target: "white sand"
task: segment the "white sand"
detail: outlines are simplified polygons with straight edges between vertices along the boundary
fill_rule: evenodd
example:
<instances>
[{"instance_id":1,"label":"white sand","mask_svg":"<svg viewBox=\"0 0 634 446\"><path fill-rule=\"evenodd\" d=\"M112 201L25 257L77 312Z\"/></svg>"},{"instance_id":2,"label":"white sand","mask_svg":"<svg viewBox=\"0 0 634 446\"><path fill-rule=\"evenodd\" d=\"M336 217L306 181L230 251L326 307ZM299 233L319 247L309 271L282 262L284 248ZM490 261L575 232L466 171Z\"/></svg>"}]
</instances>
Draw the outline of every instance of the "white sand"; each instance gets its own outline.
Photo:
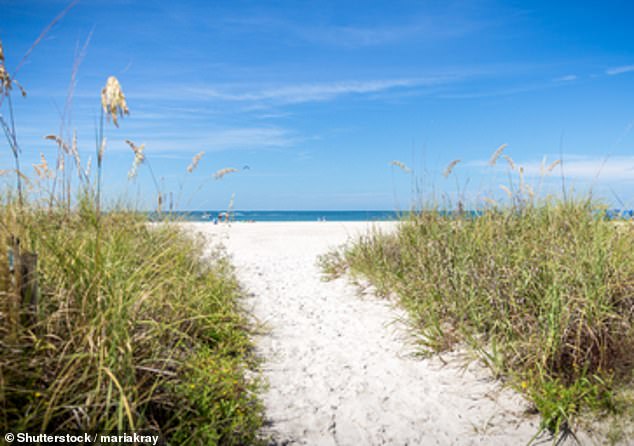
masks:
<instances>
[{"instance_id":1,"label":"white sand","mask_svg":"<svg viewBox=\"0 0 634 446\"><path fill-rule=\"evenodd\" d=\"M412 356L413 345L402 323L396 321L404 315L386 301L367 295L360 296L357 288L344 278L329 282L322 281L316 257L368 228L368 223L237 223L230 226L204 223L187 225L201 232L213 242L225 245L237 269L238 278L249 294L248 303L255 317L267 325L267 332L256 339L258 351L265 358L264 373L271 387L263 396L270 425L266 433L272 436L274 444L341 445L454 445L525 445L537 431L538 417L526 415L527 403L512 391L502 389L483 368L474 363L465 369L459 367L465 362L455 353L429 359L422 359ZM382 223L381 228L390 230L394 223Z\"/></svg>"}]
</instances>

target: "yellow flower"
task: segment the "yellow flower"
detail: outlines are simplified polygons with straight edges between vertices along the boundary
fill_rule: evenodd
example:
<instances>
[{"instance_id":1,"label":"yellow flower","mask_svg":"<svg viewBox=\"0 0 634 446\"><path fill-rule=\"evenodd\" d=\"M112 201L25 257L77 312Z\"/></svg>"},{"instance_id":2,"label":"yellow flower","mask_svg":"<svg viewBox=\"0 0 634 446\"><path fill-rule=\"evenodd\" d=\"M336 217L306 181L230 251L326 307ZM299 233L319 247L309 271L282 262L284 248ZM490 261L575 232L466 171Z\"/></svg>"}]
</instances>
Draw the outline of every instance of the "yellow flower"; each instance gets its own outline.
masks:
<instances>
[{"instance_id":1,"label":"yellow flower","mask_svg":"<svg viewBox=\"0 0 634 446\"><path fill-rule=\"evenodd\" d=\"M528 387L528 383L526 381L522 381L521 384L522 389L526 389Z\"/></svg>"},{"instance_id":2,"label":"yellow flower","mask_svg":"<svg viewBox=\"0 0 634 446\"><path fill-rule=\"evenodd\" d=\"M39 392L35 392L34 395L37 398L41 398L42 396L43 395Z\"/></svg>"}]
</instances>

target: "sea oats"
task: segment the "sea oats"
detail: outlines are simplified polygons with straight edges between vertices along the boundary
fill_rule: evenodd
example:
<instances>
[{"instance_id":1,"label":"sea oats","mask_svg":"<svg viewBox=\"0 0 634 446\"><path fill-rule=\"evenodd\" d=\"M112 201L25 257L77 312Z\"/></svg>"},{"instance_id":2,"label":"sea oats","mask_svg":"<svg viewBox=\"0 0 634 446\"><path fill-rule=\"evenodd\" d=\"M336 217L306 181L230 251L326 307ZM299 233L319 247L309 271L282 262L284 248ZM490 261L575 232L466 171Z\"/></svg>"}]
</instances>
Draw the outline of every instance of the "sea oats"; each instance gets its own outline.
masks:
<instances>
[{"instance_id":1,"label":"sea oats","mask_svg":"<svg viewBox=\"0 0 634 446\"><path fill-rule=\"evenodd\" d=\"M411 171L411 170L407 165L402 162L397 160L394 160L390 162L390 165L396 167L400 168L403 172L408 173L412 172Z\"/></svg>"},{"instance_id":2,"label":"sea oats","mask_svg":"<svg viewBox=\"0 0 634 446\"><path fill-rule=\"evenodd\" d=\"M500 145L496 151L494 152L489 161L489 165L494 167L498 159L501 155L504 150L507 146L506 142L505 144Z\"/></svg>"},{"instance_id":3,"label":"sea oats","mask_svg":"<svg viewBox=\"0 0 634 446\"><path fill-rule=\"evenodd\" d=\"M513 195L511 191L508 187L504 185L500 185L500 189L501 189L507 194L510 199L511 197L512 199Z\"/></svg>"},{"instance_id":4,"label":"sea oats","mask_svg":"<svg viewBox=\"0 0 634 446\"><path fill-rule=\"evenodd\" d=\"M558 159L552 163L546 168L546 172L550 173L551 172L559 165L561 164L561 159Z\"/></svg>"},{"instance_id":5,"label":"sea oats","mask_svg":"<svg viewBox=\"0 0 634 446\"><path fill-rule=\"evenodd\" d=\"M72 142L70 149L71 153L75 159L76 165L79 171L80 169L81 161L78 150L78 142L76 129L73 133L73 137Z\"/></svg>"},{"instance_id":6,"label":"sea oats","mask_svg":"<svg viewBox=\"0 0 634 446\"><path fill-rule=\"evenodd\" d=\"M507 162L511 170L515 170L516 165L511 157L507 155L503 155L503 157Z\"/></svg>"},{"instance_id":7,"label":"sea oats","mask_svg":"<svg viewBox=\"0 0 634 446\"><path fill-rule=\"evenodd\" d=\"M107 80L106 84L102 90L101 95L101 101L103 109L108 119L112 119L114 125L118 127L118 117L122 117L129 114L129 110L127 106L126 100L120 84L116 77L110 76Z\"/></svg>"},{"instance_id":8,"label":"sea oats","mask_svg":"<svg viewBox=\"0 0 634 446\"><path fill-rule=\"evenodd\" d=\"M226 175L230 173L237 172L237 169L233 168L224 168L219 170L214 173L214 177L216 180L220 180L221 179Z\"/></svg>"},{"instance_id":9,"label":"sea oats","mask_svg":"<svg viewBox=\"0 0 634 446\"><path fill-rule=\"evenodd\" d=\"M142 164L145 159L144 151L145 145L144 143L139 146L129 140L124 141L130 146L134 153L134 158L132 166L128 174L129 179L133 178L137 175L138 167Z\"/></svg>"},{"instance_id":10,"label":"sea oats","mask_svg":"<svg viewBox=\"0 0 634 446\"><path fill-rule=\"evenodd\" d=\"M199 162L206 152L202 151L201 151L193 157L191 162L187 169L188 172L191 173L197 168Z\"/></svg>"},{"instance_id":11,"label":"sea oats","mask_svg":"<svg viewBox=\"0 0 634 446\"><path fill-rule=\"evenodd\" d=\"M443 174L443 175L446 179L452 172L455 167L461 160L460 159L456 159L452 161L451 161L444 171Z\"/></svg>"},{"instance_id":12,"label":"sea oats","mask_svg":"<svg viewBox=\"0 0 634 446\"><path fill-rule=\"evenodd\" d=\"M0 40L0 94L2 94L9 91L11 87L11 80L7 71L5 67L5 60L2 43Z\"/></svg>"},{"instance_id":13,"label":"sea oats","mask_svg":"<svg viewBox=\"0 0 634 446\"><path fill-rule=\"evenodd\" d=\"M84 175L87 179L90 175L92 159L92 157L89 157L87 163L86 162L86 167L84 171Z\"/></svg>"},{"instance_id":14,"label":"sea oats","mask_svg":"<svg viewBox=\"0 0 634 446\"><path fill-rule=\"evenodd\" d=\"M39 164L32 164L33 167L36 172L36 173L40 179L46 178L50 178L52 177L52 173L50 169L47 161L45 157L42 153L40 153L40 157L41 161Z\"/></svg>"},{"instance_id":15,"label":"sea oats","mask_svg":"<svg viewBox=\"0 0 634 446\"><path fill-rule=\"evenodd\" d=\"M57 144L66 154L70 155L72 152L70 147L64 142L62 138L56 135L52 134L44 136L44 139L51 140L57 143Z\"/></svg>"}]
</instances>

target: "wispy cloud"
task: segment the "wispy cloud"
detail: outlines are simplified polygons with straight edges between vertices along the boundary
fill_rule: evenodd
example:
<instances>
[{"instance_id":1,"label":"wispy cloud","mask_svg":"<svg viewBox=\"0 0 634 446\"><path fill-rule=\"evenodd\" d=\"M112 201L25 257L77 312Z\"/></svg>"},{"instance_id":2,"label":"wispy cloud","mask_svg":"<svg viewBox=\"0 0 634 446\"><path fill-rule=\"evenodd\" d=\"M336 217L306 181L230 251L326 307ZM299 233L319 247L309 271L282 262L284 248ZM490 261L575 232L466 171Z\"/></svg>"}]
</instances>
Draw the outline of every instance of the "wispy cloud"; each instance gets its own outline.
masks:
<instances>
[{"instance_id":1,"label":"wispy cloud","mask_svg":"<svg viewBox=\"0 0 634 446\"><path fill-rule=\"evenodd\" d=\"M447 26L431 21L420 21L417 23L396 25L392 26L374 26L370 27L360 26L338 26L302 27L295 30L298 35L308 41L334 46L354 48L383 45L419 38L424 38L428 41L436 41L461 36L473 30L474 26Z\"/></svg>"},{"instance_id":2,"label":"wispy cloud","mask_svg":"<svg viewBox=\"0 0 634 446\"><path fill-rule=\"evenodd\" d=\"M243 93L233 93L230 89L199 87L194 87L186 89L190 94L200 99L215 99L227 101L252 102L270 102L286 104L292 104L310 102L321 102L335 99L342 96L353 95L373 94L390 90L436 85L448 82L457 76L440 76L436 77L409 79L405 78L397 79L358 81L343 81L324 83L312 83L284 85L258 89Z\"/></svg>"},{"instance_id":3,"label":"wispy cloud","mask_svg":"<svg viewBox=\"0 0 634 446\"><path fill-rule=\"evenodd\" d=\"M572 180L597 180L603 183L629 181L634 181L634 156L621 156L609 157L570 155L564 155L562 164L558 165L548 176L560 178L562 170L565 177ZM543 176L545 166L560 158L552 156L548 158L543 165L541 160L533 160L525 162L516 161L516 165L523 167L526 178ZM466 163L468 166L472 166L484 172L490 172L492 168L487 166L486 160L479 160ZM508 170L507 163L499 163L494 169L499 172Z\"/></svg>"},{"instance_id":4,"label":"wispy cloud","mask_svg":"<svg viewBox=\"0 0 634 446\"><path fill-rule=\"evenodd\" d=\"M622 74L634 71L634 65L624 65L626 66L621 66L610 68L605 71L606 74L611 76L616 75Z\"/></svg>"},{"instance_id":5,"label":"wispy cloud","mask_svg":"<svg viewBox=\"0 0 634 446\"><path fill-rule=\"evenodd\" d=\"M602 157L578 157L564 158L561 168L566 178L584 180L592 180L596 179L602 182L627 181L634 181L634 156ZM541 163L527 163L525 167L527 174L536 176L540 174ZM558 166L556 171L561 172Z\"/></svg>"},{"instance_id":6,"label":"wispy cloud","mask_svg":"<svg viewBox=\"0 0 634 446\"><path fill-rule=\"evenodd\" d=\"M221 27L223 32L236 33L283 33L312 44L351 49L387 45L418 40L434 43L444 40L463 36L481 29L487 25L480 19L463 14L439 14L428 11L423 14L419 13L408 17L390 21L386 20L381 23L354 22L344 25L337 25L319 20L300 23L293 19L284 16L258 13L254 15L245 14L235 17L225 17L220 20L211 19L213 26Z\"/></svg>"},{"instance_id":7,"label":"wispy cloud","mask_svg":"<svg viewBox=\"0 0 634 446\"><path fill-rule=\"evenodd\" d=\"M192 137L185 137L181 134L154 134L147 141L148 150L161 151L181 151L185 150L192 151L201 150L212 151L246 149L284 148L292 146L301 140L299 136L286 129L274 127L245 127L243 128L231 128L200 132L196 132Z\"/></svg>"},{"instance_id":8,"label":"wispy cloud","mask_svg":"<svg viewBox=\"0 0 634 446\"><path fill-rule=\"evenodd\" d=\"M578 79L578 76L573 74L571 74L563 76L553 79L553 81L558 82L569 82L574 81Z\"/></svg>"}]
</instances>

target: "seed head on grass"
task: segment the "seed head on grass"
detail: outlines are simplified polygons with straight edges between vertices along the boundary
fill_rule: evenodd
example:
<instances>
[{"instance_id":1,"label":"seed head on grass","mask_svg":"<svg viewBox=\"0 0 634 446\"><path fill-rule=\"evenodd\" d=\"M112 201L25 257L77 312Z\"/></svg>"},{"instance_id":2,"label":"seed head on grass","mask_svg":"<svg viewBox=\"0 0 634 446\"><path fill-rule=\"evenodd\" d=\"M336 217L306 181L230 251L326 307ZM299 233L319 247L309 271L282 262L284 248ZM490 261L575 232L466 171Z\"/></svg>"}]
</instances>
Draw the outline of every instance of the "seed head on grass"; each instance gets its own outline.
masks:
<instances>
[{"instance_id":1,"label":"seed head on grass","mask_svg":"<svg viewBox=\"0 0 634 446\"><path fill-rule=\"evenodd\" d=\"M501 189L506 193L509 198L513 198L513 194L510 189L506 186L504 185L500 185L500 189Z\"/></svg>"},{"instance_id":2,"label":"seed head on grass","mask_svg":"<svg viewBox=\"0 0 634 446\"><path fill-rule=\"evenodd\" d=\"M491 166L495 166L498 159L501 155L504 150L507 146L506 142L505 144L500 145L496 150L491 157L489 161L489 165Z\"/></svg>"},{"instance_id":3,"label":"seed head on grass","mask_svg":"<svg viewBox=\"0 0 634 446\"><path fill-rule=\"evenodd\" d=\"M511 157L507 155L503 155L503 157L507 162L511 170L515 170L516 166L515 162L514 161Z\"/></svg>"},{"instance_id":4,"label":"seed head on grass","mask_svg":"<svg viewBox=\"0 0 634 446\"><path fill-rule=\"evenodd\" d=\"M406 173L410 173L412 171L411 170L407 165L402 162L397 160L394 160L390 162L390 166L397 167Z\"/></svg>"},{"instance_id":5,"label":"seed head on grass","mask_svg":"<svg viewBox=\"0 0 634 446\"><path fill-rule=\"evenodd\" d=\"M40 152L40 158L41 160L39 164L32 164L33 167L37 175L40 179L49 178L53 176L52 172L49 168L48 163L44 155Z\"/></svg>"},{"instance_id":6,"label":"seed head on grass","mask_svg":"<svg viewBox=\"0 0 634 446\"><path fill-rule=\"evenodd\" d=\"M11 87L11 80L5 67L5 60L2 43L0 40L0 94L4 94L4 93L9 91Z\"/></svg>"},{"instance_id":7,"label":"seed head on grass","mask_svg":"<svg viewBox=\"0 0 634 446\"><path fill-rule=\"evenodd\" d=\"M129 140L124 141L130 146L134 153L134 158L132 166L128 174L129 179L133 179L137 175L138 167L144 162L145 158L144 152L145 144L141 144L140 146L135 145L135 143Z\"/></svg>"},{"instance_id":8,"label":"seed head on grass","mask_svg":"<svg viewBox=\"0 0 634 446\"><path fill-rule=\"evenodd\" d=\"M51 134L49 135L44 136L44 139L50 140L55 142L58 146L61 149L69 156L72 152L71 148L65 143L61 137L53 134Z\"/></svg>"},{"instance_id":9,"label":"seed head on grass","mask_svg":"<svg viewBox=\"0 0 634 446\"><path fill-rule=\"evenodd\" d=\"M122 117L129 114L129 110L127 106L126 100L120 84L116 77L110 76L107 80L106 84L102 90L101 95L101 101L103 109L108 119L111 119L115 126L118 127L118 117Z\"/></svg>"},{"instance_id":10,"label":"seed head on grass","mask_svg":"<svg viewBox=\"0 0 634 446\"><path fill-rule=\"evenodd\" d=\"M219 180L223 178L226 175L230 173L237 172L237 169L233 168L224 168L219 170L214 173L214 179Z\"/></svg>"},{"instance_id":11,"label":"seed head on grass","mask_svg":"<svg viewBox=\"0 0 634 446\"><path fill-rule=\"evenodd\" d=\"M452 161L451 161L445 169L443 173L443 176L446 178L450 175L457 164L461 162L461 160L460 159L456 159Z\"/></svg>"},{"instance_id":12,"label":"seed head on grass","mask_svg":"<svg viewBox=\"0 0 634 446\"><path fill-rule=\"evenodd\" d=\"M189 166L187 168L187 173L191 173L197 168L198 164L206 152L202 151L201 151L193 157L191 162Z\"/></svg>"},{"instance_id":13,"label":"seed head on grass","mask_svg":"<svg viewBox=\"0 0 634 446\"><path fill-rule=\"evenodd\" d=\"M549 173L551 173L557 166L561 164L561 159L558 159L552 163L546 168L546 172Z\"/></svg>"},{"instance_id":14,"label":"seed head on grass","mask_svg":"<svg viewBox=\"0 0 634 446\"><path fill-rule=\"evenodd\" d=\"M92 158L93 157L89 157L84 170L84 174L85 178L89 178L91 170Z\"/></svg>"}]
</instances>

